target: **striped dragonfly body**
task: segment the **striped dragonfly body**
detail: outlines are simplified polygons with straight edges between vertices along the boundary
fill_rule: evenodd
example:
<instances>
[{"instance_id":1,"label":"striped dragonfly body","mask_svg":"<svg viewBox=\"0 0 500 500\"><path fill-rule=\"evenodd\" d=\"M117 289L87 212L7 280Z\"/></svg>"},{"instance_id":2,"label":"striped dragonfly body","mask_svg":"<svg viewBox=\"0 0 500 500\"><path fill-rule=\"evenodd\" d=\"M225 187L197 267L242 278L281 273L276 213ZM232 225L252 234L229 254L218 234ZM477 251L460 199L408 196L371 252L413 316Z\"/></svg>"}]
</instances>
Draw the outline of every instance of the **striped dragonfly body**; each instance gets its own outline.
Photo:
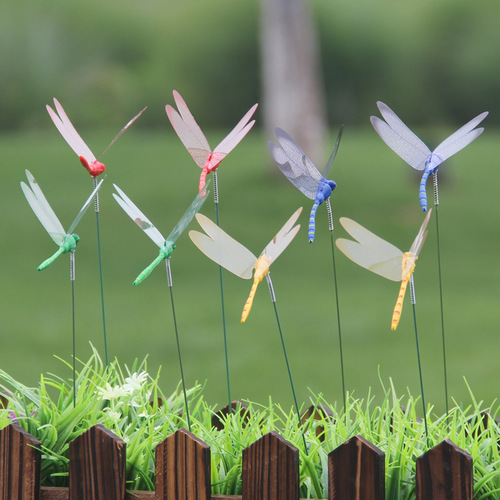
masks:
<instances>
[{"instance_id":1,"label":"striped dragonfly body","mask_svg":"<svg viewBox=\"0 0 500 500\"><path fill-rule=\"evenodd\" d=\"M407 286L415 267L415 263L426 238L426 229L432 212L432 208L427 214L409 251L405 253L393 245L379 237L354 221L345 217L340 218L340 223L349 234L353 237L355 241L341 238L336 240L337 247L351 260L361 266L381 276L394 281L402 281L391 323L391 330L396 330L402 310L404 298Z\"/></svg>"},{"instance_id":2,"label":"striped dragonfly body","mask_svg":"<svg viewBox=\"0 0 500 500\"><path fill-rule=\"evenodd\" d=\"M464 148L482 134L485 128L475 128L489 113L484 112L472 119L442 142L432 151L418 138L388 106L379 101L377 105L384 120L372 115L370 120L375 130L386 144L407 163L417 170L422 170L423 174L419 188L419 198L422 211L427 211L427 203L426 184L428 176L437 170L444 161Z\"/></svg>"},{"instance_id":3,"label":"striped dragonfly body","mask_svg":"<svg viewBox=\"0 0 500 500\"><path fill-rule=\"evenodd\" d=\"M160 249L159 255L156 258L149 266L140 273L134 281L133 284L137 286L138 285L143 282L160 263L171 256L175 248L175 244L165 241L164 247Z\"/></svg>"},{"instance_id":4,"label":"striped dragonfly body","mask_svg":"<svg viewBox=\"0 0 500 500\"><path fill-rule=\"evenodd\" d=\"M272 157L281 171L305 196L314 201L309 220L308 235L309 244L314 241L315 231L315 219L317 210L320 204L329 198L336 184L333 180L328 180L327 177L338 149L342 132L342 127L340 130L332 154L322 174L319 171L312 162L302 150L288 134L283 130L279 128L275 128L275 133L279 143L268 142L268 147Z\"/></svg>"},{"instance_id":5,"label":"striped dragonfly body","mask_svg":"<svg viewBox=\"0 0 500 500\"><path fill-rule=\"evenodd\" d=\"M79 241L79 236L75 234L71 234L66 237L63 243L55 253L38 266L37 270L41 271L50 266L58 257L64 253L66 253L75 251L77 245Z\"/></svg>"},{"instance_id":6,"label":"striped dragonfly body","mask_svg":"<svg viewBox=\"0 0 500 500\"><path fill-rule=\"evenodd\" d=\"M255 294L258 286L262 281L269 271L271 261L269 257L265 255L261 255L257 260L255 264L254 279L252 287L250 293L246 302L244 306L241 318L241 323L245 322L249 314L252 307Z\"/></svg>"}]
</instances>

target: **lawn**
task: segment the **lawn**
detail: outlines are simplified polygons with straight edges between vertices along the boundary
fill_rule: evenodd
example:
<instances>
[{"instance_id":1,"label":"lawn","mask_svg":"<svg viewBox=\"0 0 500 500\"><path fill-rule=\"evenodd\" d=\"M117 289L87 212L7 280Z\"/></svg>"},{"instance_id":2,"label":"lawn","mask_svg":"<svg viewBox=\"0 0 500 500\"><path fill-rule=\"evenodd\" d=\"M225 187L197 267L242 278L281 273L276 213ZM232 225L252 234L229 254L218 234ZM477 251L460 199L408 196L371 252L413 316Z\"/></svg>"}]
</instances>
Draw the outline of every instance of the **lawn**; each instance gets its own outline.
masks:
<instances>
[{"instance_id":1,"label":"lawn","mask_svg":"<svg viewBox=\"0 0 500 500\"><path fill-rule=\"evenodd\" d=\"M101 190L101 231L109 354L127 364L148 354L151 373L162 365L162 385L168 393L180 380L169 295L162 265L139 287L132 286L133 278L157 256L156 247L130 220L111 197L116 182L167 236L195 196L200 172L175 135L166 126L164 131L131 130L104 156L108 176ZM57 132L49 128L46 132L0 136L3 162L1 231L2 278L0 367L27 384L35 384L41 372L51 371L67 376L66 369L53 355L71 359L71 290L67 255L60 257L49 269L38 273L35 268L57 249L27 204L19 186L26 167L31 170L66 229L89 194L92 181ZM312 246L307 243L308 212L312 204L278 173L271 171L266 139L255 129L221 165L219 173L221 227L257 255L298 206L304 206L301 232L271 269L280 317L299 402L308 401L310 390L323 393L328 401L342 401L330 238L324 206L318 211L316 240ZM467 379L478 399L490 404L498 395L498 380L500 268L491 258L498 253L498 206L496 153L499 135L489 128L482 137L441 166L439 207L449 395L465 405L471 402L463 378ZM419 391L412 308L407 296L397 332L390 332L390 321L399 286L358 267L337 251L336 257L347 390L361 398L371 391L381 396L379 373L384 383L392 376L399 394L408 387L415 396ZM406 252L423 220L418 201L418 177L369 129L346 129L331 176L339 184L332 196L334 217L349 216ZM218 268L195 248L185 232L178 241L172 260L175 306L187 383L206 382L204 393L210 403L224 405L227 401ZM265 282L260 285L250 317L243 326L239 318L252 283L223 272L232 397L266 402L269 397L290 407L292 399L274 314ZM416 266L417 317L426 399L440 413L444 408L443 369L436 252L435 219L430 220L429 235ZM91 354L90 342L104 355L94 216L91 210L79 224L80 243L76 253L76 320L77 356L85 360ZM105 149L114 131L82 134L95 152ZM427 130L423 135L435 144L453 130ZM215 219L211 195L201 212ZM208 137L215 145L224 132L215 132ZM337 223L335 236L347 236Z\"/></svg>"}]
</instances>

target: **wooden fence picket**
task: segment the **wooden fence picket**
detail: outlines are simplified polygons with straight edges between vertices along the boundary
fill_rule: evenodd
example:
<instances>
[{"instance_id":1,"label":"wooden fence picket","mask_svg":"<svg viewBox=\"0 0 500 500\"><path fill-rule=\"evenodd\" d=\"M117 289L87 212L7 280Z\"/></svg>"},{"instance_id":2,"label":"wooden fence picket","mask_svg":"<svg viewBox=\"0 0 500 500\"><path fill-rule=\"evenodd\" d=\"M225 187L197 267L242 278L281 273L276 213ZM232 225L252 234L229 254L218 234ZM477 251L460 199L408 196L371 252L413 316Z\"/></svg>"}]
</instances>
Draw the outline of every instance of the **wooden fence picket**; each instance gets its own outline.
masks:
<instances>
[{"instance_id":1,"label":"wooden fence picket","mask_svg":"<svg viewBox=\"0 0 500 500\"><path fill-rule=\"evenodd\" d=\"M450 439L446 439L417 459L416 464L416 500L473 500L473 465L472 458L468 453L456 446Z\"/></svg>"},{"instance_id":2,"label":"wooden fence picket","mask_svg":"<svg viewBox=\"0 0 500 500\"><path fill-rule=\"evenodd\" d=\"M17 424L13 423L0 430L0 500L22 499L23 500L39 500L40 492L40 453L37 448L42 444Z\"/></svg>"},{"instance_id":3,"label":"wooden fence picket","mask_svg":"<svg viewBox=\"0 0 500 500\"><path fill-rule=\"evenodd\" d=\"M69 446L69 490L71 500L124 500L125 496L126 454L126 443L101 425L97 424L71 442Z\"/></svg>"},{"instance_id":4,"label":"wooden fence picket","mask_svg":"<svg viewBox=\"0 0 500 500\"><path fill-rule=\"evenodd\" d=\"M299 500L299 453L297 448L293 446L277 433L273 431L267 434L251 445L243 450L242 463L242 500Z\"/></svg>"},{"instance_id":5,"label":"wooden fence picket","mask_svg":"<svg viewBox=\"0 0 500 500\"><path fill-rule=\"evenodd\" d=\"M328 455L329 469L328 478L329 476L328 500L385 500L385 454L374 445L358 434L335 449Z\"/></svg>"}]
</instances>

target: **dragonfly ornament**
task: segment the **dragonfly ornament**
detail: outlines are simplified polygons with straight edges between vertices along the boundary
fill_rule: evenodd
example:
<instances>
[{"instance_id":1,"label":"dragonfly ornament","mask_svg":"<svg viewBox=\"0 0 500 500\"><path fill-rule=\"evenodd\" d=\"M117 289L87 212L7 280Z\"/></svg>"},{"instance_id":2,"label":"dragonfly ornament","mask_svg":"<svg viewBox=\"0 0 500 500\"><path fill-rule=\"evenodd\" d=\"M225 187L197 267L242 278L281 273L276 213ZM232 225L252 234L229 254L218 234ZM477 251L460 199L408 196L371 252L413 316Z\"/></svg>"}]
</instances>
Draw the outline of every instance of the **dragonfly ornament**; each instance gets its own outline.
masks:
<instances>
[{"instance_id":1,"label":"dragonfly ornament","mask_svg":"<svg viewBox=\"0 0 500 500\"><path fill-rule=\"evenodd\" d=\"M482 134L484 127L476 128L487 116L489 112L484 112L472 119L442 142L432 151L418 138L386 104L378 101L377 106L384 120L372 115L370 120L376 131L385 143L408 164L417 170L423 171L419 191L420 204L423 212L427 211L427 205L426 184L428 176L433 173L437 173L437 169L444 161L464 148Z\"/></svg>"},{"instance_id":2,"label":"dragonfly ornament","mask_svg":"<svg viewBox=\"0 0 500 500\"><path fill-rule=\"evenodd\" d=\"M254 105L227 136L212 150L209 145L207 140L180 94L174 90L173 95L178 111L168 104L165 108L167 115L172 125L178 136L196 163L202 170L199 183L199 190L201 191L205 184L207 174L216 170L220 163L237 145L241 141L254 125L255 120L249 121L257 108L258 104Z\"/></svg>"},{"instance_id":3,"label":"dragonfly ornament","mask_svg":"<svg viewBox=\"0 0 500 500\"><path fill-rule=\"evenodd\" d=\"M193 242L206 256L237 276L246 279L252 278L252 272L255 268L253 275L253 284L241 316L241 323L245 322L250 312L258 285L268 274L271 265L293 240L300 228L300 225L294 226L302 210L302 206L296 211L264 249L258 258L249 250L226 233L207 217L200 214L196 214L196 219L206 234L191 230L189 236Z\"/></svg>"},{"instance_id":4,"label":"dragonfly ornament","mask_svg":"<svg viewBox=\"0 0 500 500\"><path fill-rule=\"evenodd\" d=\"M94 197L100 188L104 179L99 182L77 215L67 232L64 229L61 223L52 209L37 182L29 170L25 170L29 185L21 181L21 187L28 202L37 217L52 239L59 247L58 251L37 267L39 271L46 269L63 253L74 252L78 243L80 238L77 234L72 233L90 205Z\"/></svg>"},{"instance_id":5,"label":"dragonfly ornament","mask_svg":"<svg viewBox=\"0 0 500 500\"><path fill-rule=\"evenodd\" d=\"M134 285L138 285L147 278L158 264L162 261L170 258L175 248L175 242L186 228L205 201L205 194L207 194L207 188L209 183L199 192L190 206L166 239L144 214L116 184L113 184L117 192L112 195L118 203L129 216L160 249L158 257L145 269L140 273L134 282Z\"/></svg>"},{"instance_id":6,"label":"dragonfly ornament","mask_svg":"<svg viewBox=\"0 0 500 500\"><path fill-rule=\"evenodd\" d=\"M340 238L336 240L337 247L351 260L361 266L385 278L395 281L401 281L401 286L393 313L391 325L391 330L396 330L401 316L404 299L407 287L415 268L416 261L424 243L427 233L426 228L433 209L430 209L424 220L416 237L409 251L404 253L398 248L384 240L349 218L342 217L338 220L344 228L356 241Z\"/></svg>"},{"instance_id":7,"label":"dragonfly ornament","mask_svg":"<svg viewBox=\"0 0 500 500\"><path fill-rule=\"evenodd\" d=\"M75 129L62 106L56 98L53 98L55 110L48 105L45 106L54 124L68 144L78 156L81 163L94 179L104 172L106 166L98 160ZM147 108L145 107L125 125L100 156L99 159L103 156L119 137L138 119Z\"/></svg>"},{"instance_id":8,"label":"dragonfly ornament","mask_svg":"<svg viewBox=\"0 0 500 500\"><path fill-rule=\"evenodd\" d=\"M310 214L308 232L309 243L314 242L315 230L315 220L317 209L322 203L326 201L330 222L330 230L333 230L333 223L329 198L336 185L335 181L326 179L328 175L336 155L342 135L343 128L340 129L335 145L329 160L322 173L320 173L313 163L296 143L285 131L280 128L275 128L275 133L278 140L278 145L272 142L268 142L268 147L272 157L283 174L305 195L314 201Z\"/></svg>"}]
</instances>

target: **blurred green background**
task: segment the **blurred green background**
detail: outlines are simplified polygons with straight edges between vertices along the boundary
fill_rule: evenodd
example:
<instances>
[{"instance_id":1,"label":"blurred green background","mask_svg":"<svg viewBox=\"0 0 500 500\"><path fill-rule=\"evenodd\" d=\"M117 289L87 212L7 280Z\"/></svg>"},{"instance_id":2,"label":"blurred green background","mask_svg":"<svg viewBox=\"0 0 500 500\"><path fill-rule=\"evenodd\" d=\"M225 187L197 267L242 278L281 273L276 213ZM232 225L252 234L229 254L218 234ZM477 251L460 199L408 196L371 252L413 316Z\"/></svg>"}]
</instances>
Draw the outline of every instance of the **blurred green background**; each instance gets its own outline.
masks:
<instances>
[{"instance_id":1,"label":"blurred green background","mask_svg":"<svg viewBox=\"0 0 500 500\"><path fill-rule=\"evenodd\" d=\"M162 365L164 388L170 391L179 379L169 294L161 267L139 287L132 287L133 278L158 254L155 245L135 227L110 196L115 181L167 235L194 197L200 172L169 125L164 110L174 88L180 91L213 146L260 96L257 1L89 1L85 2L4 0L0 20L0 146L3 177L0 185L2 278L0 367L31 385L42 371L66 372L52 355L71 358L71 292L66 255L41 274L35 267L56 249L28 206L19 187L26 167L32 171L63 224L67 227L92 188L90 178L52 124L44 108L56 95L93 151L98 155L131 116L146 104L150 109L105 156L108 176L101 194L101 223L109 352L125 363L149 355L150 372ZM498 253L497 202L499 73L497 51L499 37L496 0L475 3L465 0L372 3L346 0L311 3L318 27L332 147L339 123L347 125L332 174L339 187L332 196L335 217L349 216L406 251L424 218L418 205L418 179L369 127L368 115L377 113L375 100L386 101L431 147L478 113L489 109L485 134L440 169L440 223L450 396L466 403L470 401L463 377L467 378L477 398L491 402L498 394L500 268L493 258ZM310 390L324 393L328 400L342 401L330 242L325 210L320 206L316 242L310 246L304 229L272 268L278 307L299 400L308 401ZM388 330L398 286L358 267L336 252L347 389L362 398L371 386L380 397L379 371L384 381L393 376L397 390L419 393L412 311L407 297L398 332ZM298 206L306 207L300 221L306 227L311 202L272 169L257 111L257 125L220 167L221 226L257 255ZM206 381L205 395L214 405L227 403L217 266L200 254L184 234L172 258L175 301L187 382ZM261 284L248 322L238 323L251 283L224 272L232 396L266 402L269 396L289 406L291 397L274 314L265 284ZM435 226L433 221L416 271L417 312L427 401L444 410ZM77 355L85 359L90 353L89 340L103 353L94 217L90 212L77 228L82 239L77 250ZM215 210L210 199L201 210L213 219ZM335 236L346 236L339 224Z\"/></svg>"}]
</instances>

